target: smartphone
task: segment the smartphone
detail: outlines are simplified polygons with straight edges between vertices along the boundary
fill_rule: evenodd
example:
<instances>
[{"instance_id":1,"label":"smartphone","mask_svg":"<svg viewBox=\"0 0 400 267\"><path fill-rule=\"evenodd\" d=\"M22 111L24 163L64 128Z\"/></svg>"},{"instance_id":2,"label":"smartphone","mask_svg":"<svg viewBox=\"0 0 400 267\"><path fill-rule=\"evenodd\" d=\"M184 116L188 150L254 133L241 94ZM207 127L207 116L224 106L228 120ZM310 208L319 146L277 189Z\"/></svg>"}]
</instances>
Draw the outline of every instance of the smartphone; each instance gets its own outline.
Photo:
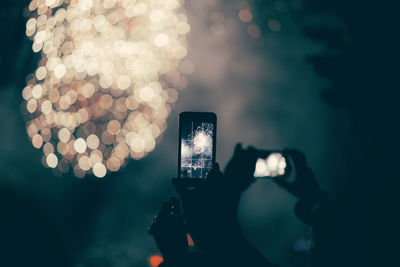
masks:
<instances>
[{"instance_id":1,"label":"smartphone","mask_svg":"<svg viewBox=\"0 0 400 267\"><path fill-rule=\"evenodd\" d=\"M286 174L287 170L287 161L285 157L282 153L278 152L271 152L267 157L263 158L259 158L257 159L254 173L254 177L260 178L263 177L272 178L276 177L283 176Z\"/></svg>"},{"instance_id":2,"label":"smartphone","mask_svg":"<svg viewBox=\"0 0 400 267\"><path fill-rule=\"evenodd\" d=\"M204 180L214 165L216 156L216 144L217 118L215 113L205 112L184 112L179 114L179 138L178 161L178 179L182 179L193 181Z\"/></svg>"}]
</instances>

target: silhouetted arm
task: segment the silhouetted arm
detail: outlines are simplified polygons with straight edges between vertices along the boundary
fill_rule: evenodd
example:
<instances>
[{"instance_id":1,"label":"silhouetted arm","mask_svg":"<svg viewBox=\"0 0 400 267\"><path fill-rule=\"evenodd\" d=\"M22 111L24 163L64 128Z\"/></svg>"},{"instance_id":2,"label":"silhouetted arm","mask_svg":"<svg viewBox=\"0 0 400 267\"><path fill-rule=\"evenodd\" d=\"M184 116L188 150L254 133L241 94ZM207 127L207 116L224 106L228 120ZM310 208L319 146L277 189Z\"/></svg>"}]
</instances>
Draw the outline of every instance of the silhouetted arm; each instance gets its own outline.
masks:
<instances>
[{"instance_id":1,"label":"silhouetted arm","mask_svg":"<svg viewBox=\"0 0 400 267\"><path fill-rule=\"evenodd\" d=\"M148 231L154 238L157 245L164 259L163 266L187 266L188 260L188 245L186 237L186 232L180 206L179 200L175 198L171 198L170 200L164 202L158 215L154 219Z\"/></svg>"},{"instance_id":2,"label":"silhouetted arm","mask_svg":"<svg viewBox=\"0 0 400 267\"><path fill-rule=\"evenodd\" d=\"M224 174L219 171L219 167L217 164L209 174L204 184L199 185L193 189L189 189L182 185L176 184L177 190L181 198L185 218L187 223L188 229L197 247L211 257L213 262L227 266L231 265L238 266L274 266L260 254L246 239L240 227L237 217L237 211L241 194L254 180L253 176L257 154L254 149L243 150L239 144L235 150L234 156L228 164Z\"/></svg>"},{"instance_id":3,"label":"silhouetted arm","mask_svg":"<svg viewBox=\"0 0 400 267\"><path fill-rule=\"evenodd\" d=\"M321 190L311 169L307 163L305 155L300 151L293 149L287 149L282 152L288 158L287 161L289 168L295 170L290 174L293 179L289 179L287 176L275 178L274 181L280 186L299 199L295 207L295 214L300 220L307 224L311 224L312 213L321 201L329 197L325 192Z\"/></svg>"}]
</instances>

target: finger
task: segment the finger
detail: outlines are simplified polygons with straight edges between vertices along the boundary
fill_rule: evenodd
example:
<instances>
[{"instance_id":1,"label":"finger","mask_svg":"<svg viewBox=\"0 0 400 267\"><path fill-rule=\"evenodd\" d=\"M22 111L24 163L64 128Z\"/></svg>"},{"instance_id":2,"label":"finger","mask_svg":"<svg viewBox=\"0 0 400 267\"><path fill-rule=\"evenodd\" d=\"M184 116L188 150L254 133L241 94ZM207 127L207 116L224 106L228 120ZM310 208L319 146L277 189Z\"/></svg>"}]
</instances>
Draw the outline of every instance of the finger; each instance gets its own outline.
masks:
<instances>
[{"instance_id":1,"label":"finger","mask_svg":"<svg viewBox=\"0 0 400 267\"><path fill-rule=\"evenodd\" d=\"M286 165L284 171L284 175L283 173L282 177L288 177L291 173L294 168L294 164L292 159L284 152L282 152L282 154L285 160Z\"/></svg>"},{"instance_id":2,"label":"finger","mask_svg":"<svg viewBox=\"0 0 400 267\"><path fill-rule=\"evenodd\" d=\"M219 163L217 162L216 161L213 165L213 170L215 170L219 171L220 169Z\"/></svg>"},{"instance_id":3,"label":"finger","mask_svg":"<svg viewBox=\"0 0 400 267\"><path fill-rule=\"evenodd\" d=\"M300 151L296 149L285 149L284 152L287 155L291 158L296 168L298 165L299 167L304 166L308 165L307 164L306 158L304 154Z\"/></svg>"},{"instance_id":4,"label":"finger","mask_svg":"<svg viewBox=\"0 0 400 267\"><path fill-rule=\"evenodd\" d=\"M236 153L241 151L242 149L242 145L239 141L239 143L237 143L234 150L234 154L236 154Z\"/></svg>"},{"instance_id":5,"label":"finger","mask_svg":"<svg viewBox=\"0 0 400 267\"><path fill-rule=\"evenodd\" d=\"M256 148L250 145L247 149L248 152L255 153L258 151Z\"/></svg>"},{"instance_id":6,"label":"finger","mask_svg":"<svg viewBox=\"0 0 400 267\"><path fill-rule=\"evenodd\" d=\"M258 150L257 153L257 157L260 158L266 158L271 154L278 151L274 150L276 151L272 150Z\"/></svg>"},{"instance_id":7,"label":"finger","mask_svg":"<svg viewBox=\"0 0 400 267\"><path fill-rule=\"evenodd\" d=\"M247 152L247 156L251 158L251 160L253 160L259 157L259 151L255 148L253 146L249 146L246 152Z\"/></svg>"},{"instance_id":8,"label":"finger","mask_svg":"<svg viewBox=\"0 0 400 267\"><path fill-rule=\"evenodd\" d=\"M246 155L245 159L248 165L248 166L255 167L255 164L257 160L260 156L259 150L251 146L249 146L249 147L246 151Z\"/></svg>"},{"instance_id":9,"label":"finger","mask_svg":"<svg viewBox=\"0 0 400 267\"><path fill-rule=\"evenodd\" d=\"M214 163L213 167L207 175L206 179L209 180L207 179L212 179L217 176L218 176L218 174L220 171L219 165L218 163Z\"/></svg>"},{"instance_id":10,"label":"finger","mask_svg":"<svg viewBox=\"0 0 400 267\"><path fill-rule=\"evenodd\" d=\"M235 160L242 157L246 150L244 149L243 148L241 143L238 143L235 147L234 152L232 158L232 160Z\"/></svg>"},{"instance_id":11,"label":"finger","mask_svg":"<svg viewBox=\"0 0 400 267\"><path fill-rule=\"evenodd\" d=\"M288 157L288 162L290 162L292 166L289 166L294 170L298 177L298 179L315 179L312 169L310 167L307 162L306 157L303 153L298 150L292 149L286 149L285 152L286 155L290 155Z\"/></svg>"}]
</instances>

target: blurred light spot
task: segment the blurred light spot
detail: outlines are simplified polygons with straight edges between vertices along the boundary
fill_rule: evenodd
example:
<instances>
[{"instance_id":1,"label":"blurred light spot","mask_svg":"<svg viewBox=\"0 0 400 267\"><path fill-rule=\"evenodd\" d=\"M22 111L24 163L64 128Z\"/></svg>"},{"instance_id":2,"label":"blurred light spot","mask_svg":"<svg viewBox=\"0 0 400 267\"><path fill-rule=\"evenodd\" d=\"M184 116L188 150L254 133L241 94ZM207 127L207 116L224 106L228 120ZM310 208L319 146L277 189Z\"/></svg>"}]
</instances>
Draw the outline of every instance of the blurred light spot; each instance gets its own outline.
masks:
<instances>
[{"instance_id":1,"label":"blurred light spot","mask_svg":"<svg viewBox=\"0 0 400 267\"><path fill-rule=\"evenodd\" d=\"M113 8L116 3L116 0L104 0L103 3L103 7L107 9L109 9Z\"/></svg>"},{"instance_id":2,"label":"blurred light spot","mask_svg":"<svg viewBox=\"0 0 400 267\"><path fill-rule=\"evenodd\" d=\"M99 145L99 139L96 135L92 134L88 136L86 140L87 146L91 149L97 149Z\"/></svg>"},{"instance_id":3,"label":"blurred light spot","mask_svg":"<svg viewBox=\"0 0 400 267\"><path fill-rule=\"evenodd\" d=\"M224 24L223 24L219 22L216 22L211 25L210 30L211 31L213 35L220 36L224 35L226 32Z\"/></svg>"},{"instance_id":4,"label":"blurred light spot","mask_svg":"<svg viewBox=\"0 0 400 267\"><path fill-rule=\"evenodd\" d=\"M79 166L82 170L87 171L91 168L91 165L89 157L85 156L82 156L79 160Z\"/></svg>"},{"instance_id":5,"label":"blurred light spot","mask_svg":"<svg viewBox=\"0 0 400 267\"><path fill-rule=\"evenodd\" d=\"M116 120L114 120L110 121L107 125L107 128L108 132L114 135L115 135L120 132L121 127L120 123Z\"/></svg>"},{"instance_id":6,"label":"blurred light spot","mask_svg":"<svg viewBox=\"0 0 400 267\"><path fill-rule=\"evenodd\" d=\"M32 90L32 96L37 99L39 99L42 95L43 90L41 85L35 85Z\"/></svg>"},{"instance_id":7,"label":"blurred light spot","mask_svg":"<svg viewBox=\"0 0 400 267\"><path fill-rule=\"evenodd\" d=\"M80 165L75 165L74 169L73 170L74 175L78 178L83 178L85 175L85 171L82 170L79 166Z\"/></svg>"},{"instance_id":8,"label":"blurred light spot","mask_svg":"<svg viewBox=\"0 0 400 267\"><path fill-rule=\"evenodd\" d=\"M68 129L67 128L63 128L59 131L58 136L60 141L66 143L69 141L70 137L70 133Z\"/></svg>"},{"instance_id":9,"label":"blurred light spot","mask_svg":"<svg viewBox=\"0 0 400 267\"><path fill-rule=\"evenodd\" d=\"M29 100L32 96L32 90L31 86L26 86L23 90L22 95L25 100Z\"/></svg>"},{"instance_id":10,"label":"blurred light spot","mask_svg":"<svg viewBox=\"0 0 400 267\"><path fill-rule=\"evenodd\" d=\"M183 35L187 34L190 30L190 27L188 23L184 22L181 21L176 24L176 30L178 34Z\"/></svg>"},{"instance_id":11,"label":"blurred light spot","mask_svg":"<svg viewBox=\"0 0 400 267\"><path fill-rule=\"evenodd\" d=\"M47 165L51 168L55 168L57 166L58 162L57 156L53 153L49 153L51 154L47 155L46 160Z\"/></svg>"},{"instance_id":12,"label":"blurred light spot","mask_svg":"<svg viewBox=\"0 0 400 267\"><path fill-rule=\"evenodd\" d=\"M46 115L50 113L52 109L52 104L49 100L45 100L42 104L41 106L41 110L43 114L47 114Z\"/></svg>"},{"instance_id":13,"label":"blurred light spot","mask_svg":"<svg viewBox=\"0 0 400 267\"><path fill-rule=\"evenodd\" d=\"M105 176L106 174L106 170L105 166L101 163L96 163L93 168L93 173L96 177L101 178Z\"/></svg>"},{"instance_id":14,"label":"blurred light spot","mask_svg":"<svg viewBox=\"0 0 400 267\"><path fill-rule=\"evenodd\" d=\"M195 246L194 242L191 236L189 235L191 234L187 234L187 237L188 245L193 247L194 246Z\"/></svg>"},{"instance_id":15,"label":"blurred light spot","mask_svg":"<svg viewBox=\"0 0 400 267\"><path fill-rule=\"evenodd\" d=\"M261 33L259 27L256 25L250 25L247 27L247 31L250 36L254 38L256 38L260 37Z\"/></svg>"},{"instance_id":16,"label":"blurred light spot","mask_svg":"<svg viewBox=\"0 0 400 267\"><path fill-rule=\"evenodd\" d=\"M180 71L184 74L189 75L193 74L195 70L195 66L192 61L188 60L185 60L180 66Z\"/></svg>"},{"instance_id":17,"label":"blurred light spot","mask_svg":"<svg viewBox=\"0 0 400 267\"><path fill-rule=\"evenodd\" d=\"M81 2L82 2L80 7L83 11L90 10L88 9L92 8L93 2L93 0L82 0Z\"/></svg>"},{"instance_id":18,"label":"blurred light spot","mask_svg":"<svg viewBox=\"0 0 400 267\"><path fill-rule=\"evenodd\" d=\"M36 77L38 80L42 80L46 77L47 71L45 67L43 66L39 67L36 71Z\"/></svg>"},{"instance_id":19,"label":"blurred light spot","mask_svg":"<svg viewBox=\"0 0 400 267\"><path fill-rule=\"evenodd\" d=\"M178 91L172 88L171 88L167 90L168 98L168 102L172 103L176 102L179 96L178 92L176 92Z\"/></svg>"},{"instance_id":20,"label":"blurred light spot","mask_svg":"<svg viewBox=\"0 0 400 267\"><path fill-rule=\"evenodd\" d=\"M150 12L149 16L152 21L157 22L161 21L163 18L163 12L159 9L155 9Z\"/></svg>"},{"instance_id":21,"label":"blurred light spot","mask_svg":"<svg viewBox=\"0 0 400 267\"><path fill-rule=\"evenodd\" d=\"M154 41L155 45L159 47L163 47L167 45L168 45L169 41L169 37L166 34L162 33L160 34L159 34L155 37Z\"/></svg>"},{"instance_id":22,"label":"blurred light spot","mask_svg":"<svg viewBox=\"0 0 400 267\"><path fill-rule=\"evenodd\" d=\"M50 143L46 143L43 147L43 151L45 155L48 155L54 153L54 148L52 144Z\"/></svg>"},{"instance_id":23,"label":"blurred light spot","mask_svg":"<svg viewBox=\"0 0 400 267\"><path fill-rule=\"evenodd\" d=\"M252 14L248 9L244 9L239 12L239 16L240 20L242 20L244 22L248 22L252 21L253 18Z\"/></svg>"},{"instance_id":24,"label":"blurred light spot","mask_svg":"<svg viewBox=\"0 0 400 267\"><path fill-rule=\"evenodd\" d=\"M34 147L38 149L42 146L43 142L43 141L42 137L38 134L35 134L32 138L32 143Z\"/></svg>"},{"instance_id":25,"label":"blurred light spot","mask_svg":"<svg viewBox=\"0 0 400 267\"><path fill-rule=\"evenodd\" d=\"M91 152L90 156L90 160L92 167L97 163L101 163L103 159L101 152L99 150L95 150Z\"/></svg>"},{"instance_id":26,"label":"blurred light spot","mask_svg":"<svg viewBox=\"0 0 400 267\"><path fill-rule=\"evenodd\" d=\"M84 139L82 138L78 138L74 143L74 148L76 152L81 153L85 152L86 148L86 143Z\"/></svg>"},{"instance_id":27,"label":"blurred light spot","mask_svg":"<svg viewBox=\"0 0 400 267\"><path fill-rule=\"evenodd\" d=\"M139 106L139 102L136 100L134 96L129 96L125 101L125 103L126 107L130 110L135 110Z\"/></svg>"},{"instance_id":28,"label":"blurred light spot","mask_svg":"<svg viewBox=\"0 0 400 267\"><path fill-rule=\"evenodd\" d=\"M114 172L118 171L120 167L119 161L116 157L112 157L108 159L106 165L109 170Z\"/></svg>"},{"instance_id":29,"label":"blurred light spot","mask_svg":"<svg viewBox=\"0 0 400 267\"><path fill-rule=\"evenodd\" d=\"M174 49L174 57L178 59L182 59L183 58L187 55L187 51L185 47L182 46L178 46L178 47Z\"/></svg>"},{"instance_id":30,"label":"blurred light spot","mask_svg":"<svg viewBox=\"0 0 400 267\"><path fill-rule=\"evenodd\" d=\"M120 76L118 80L117 85L119 89L123 90L127 89L130 85L131 84L131 80L129 76L125 75L121 75L123 76Z\"/></svg>"},{"instance_id":31,"label":"blurred light spot","mask_svg":"<svg viewBox=\"0 0 400 267\"><path fill-rule=\"evenodd\" d=\"M51 6L55 4L56 2L56 0L46 0L46 5L50 7Z\"/></svg>"},{"instance_id":32,"label":"blurred light spot","mask_svg":"<svg viewBox=\"0 0 400 267\"><path fill-rule=\"evenodd\" d=\"M281 24L278 20L272 19L268 21L268 26L271 31L275 32L279 32L281 29Z\"/></svg>"},{"instance_id":33,"label":"blurred light spot","mask_svg":"<svg viewBox=\"0 0 400 267\"><path fill-rule=\"evenodd\" d=\"M46 35L44 31L41 31L37 32L34 39L35 41L35 43L41 43L45 40L46 36Z\"/></svg>"},{"instance_id":34,"label":"blurred light spot","mask_svg":"<svg viewBox=\"0 0 400 267\"><path fill-rule=\"evenodd\" d=\"M37 101L34 99L30 99L27 103L27 111L31 113L34 113L36 111L37 107Z\"/></svg>"},{"instance_id":35,"label":"blurred light spot","mask_svg":"<svg viewBox=\"0 0 400 267\"><path fill-rule=\"evenodd\" d=\"M143 87L140 91L139 96L142 101L149 101L153 98L154 94L153 89L150 87Z\"/></svg>"},{"instance_id":36,"label":"blurred light spot","mask_svg":"<svg viewBox=\"0 0 400 267\"><path fill-rule=\"evenodd\" d=\"M149 260L149 265L152 267L156 267L160 265L163 261L163 258L159 255L152 255L151 257L150 255L148 262Z\"/></svg>"},{"instance_id":37,"label":"blurred light spot","mask_svg":"<svg viewBox=\"0 0 400 267\"><path fill-rule=\"evenodd\" d=\"M26 24L26 35L33 41L32 50L42 54L38 67L21 93L26 103L27 132L35 148L41 148L44 142L42 163L46 166L54 166L47 162L49 154L54 154L59 164L56 172L63 173L71 169L76 177L82 178L88 173L92 173L98 177L105 177L107 170L118 171L128 157L136 159L142 158L155 148L157 142L166 128L166 120L171 110L171 106L179 97L178 91L187 86L187 81L182 74L192 74L195 68L193 62L187 61L180 64L180 60L187 55L186 36L190 29L187 18L181 11L183 0L140 0L106 0L102 1L92 0L69 1L63 0L31 0L28 8L32 13Z\"/></svg>"},{"instance_id":38,"label":"blurred light spot","mask_svg":"<svg viewBox=\"0 0 400 267\"><path fill-rule=\"evenodd\" d=\"M28 30L32 30L36 28L36 18L31 18L27 21L26 25L26 29Z\"/></svg>"}]
</instances>

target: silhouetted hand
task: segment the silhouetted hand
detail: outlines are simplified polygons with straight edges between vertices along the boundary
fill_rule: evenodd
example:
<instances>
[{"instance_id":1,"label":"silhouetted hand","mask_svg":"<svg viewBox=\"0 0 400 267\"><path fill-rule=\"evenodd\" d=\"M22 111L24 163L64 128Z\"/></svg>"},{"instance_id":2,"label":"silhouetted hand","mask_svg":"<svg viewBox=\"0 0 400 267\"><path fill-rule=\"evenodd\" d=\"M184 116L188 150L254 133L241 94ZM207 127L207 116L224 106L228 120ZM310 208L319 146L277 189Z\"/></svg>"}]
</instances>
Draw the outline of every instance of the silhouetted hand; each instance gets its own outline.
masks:
<instances>
[{"instance_id":1,"label":"silhouetted hand","mask_svg":"<svg viewBox=\"0 0 400 267\"><path fill-rule=\"evenodd\" d=\"M241 230L237 217L237 211L241 193L248 188L251 183L255 181L253 175L256 161L258 157L258 153L254 148L243 149L240 144L236 146L234 154L227 166L224 175L219 169L219 164L215 165L208 175L204 183L200 184L193 188L188 188L183 184L175 183L178 192L181 198L184 215L190 233L196 246L201 249L213 258L215 262L220 260L225 266L241 264L252 264L264 266L271 266L271 263L249 244Z\"/></svg>"},{"instance_id":2,"label":"silhouetted hand","mask_svg":"<svg viewBox=\"0 0 400 267\"><path fill-rule=\"evenodd\" d=\"M225 169L224 174L229 180L229 185L230 191L238 197L239 197L241 193L247 189L255 180L253 176L255 170L255 166L257 159L261 153L270 153L268 152L260 152L251 147L247 149L243 149L240 143L236 145L233 157L231 159L228 163Z\"/></svg>"},{"instance_id":3,"label":"silhouetted hand","mask_svg":"<svg viewBox=\"0 0 400 267\"><path fill-rule=\"evenodd\" d=\"M188 252L188 246L185 227L181 210L180 204L178 199L171 197L170 200L164 202L158 215L154 219L148 230L149 234L153 235L157 245L163 256L165 262L170 263L173 265L180 265L186 260L186 256Z\"/></svg>"},{"instance_id":4,"label":"silhouetted hand","mask_svg":"<svg viewBox=\"0 0 400 267\"><path fill-rule=\"evenodd\" d=\"M282 152L288 157L288 164L294 164L290 168L294 168L294 179L291 180L286 177L278 177L274 179L276 183L301 200L312 203L315 203L327 197L326 193L323 192L320 188L310 167L308 166L305 155L301 152L297 150L293 149L286 149Z\"/></svg>"},{"instance_id":5,"label":"silhouetted hand","mask_svg":"<svg viewBox=\"0 0 400 267\"><path fill-rule=\"evenodd\" d=\"M217 249L222 245L216 242L215 237L219 235L218 231L226 229L220 227L224 226L228 221L234 220L235 214L231 212L233 210L232 205L231 194L227 195L225 190L226 180L222 173L219 169L219 165L216 163L212 170L208 174L205 182L201 184L197 185L193 188L189 188L176 182L176 188L181 198L184 215L187 223L188 229L197 247L207 250L212 250L215 245Z\"/></svg>"}]
</instances>

